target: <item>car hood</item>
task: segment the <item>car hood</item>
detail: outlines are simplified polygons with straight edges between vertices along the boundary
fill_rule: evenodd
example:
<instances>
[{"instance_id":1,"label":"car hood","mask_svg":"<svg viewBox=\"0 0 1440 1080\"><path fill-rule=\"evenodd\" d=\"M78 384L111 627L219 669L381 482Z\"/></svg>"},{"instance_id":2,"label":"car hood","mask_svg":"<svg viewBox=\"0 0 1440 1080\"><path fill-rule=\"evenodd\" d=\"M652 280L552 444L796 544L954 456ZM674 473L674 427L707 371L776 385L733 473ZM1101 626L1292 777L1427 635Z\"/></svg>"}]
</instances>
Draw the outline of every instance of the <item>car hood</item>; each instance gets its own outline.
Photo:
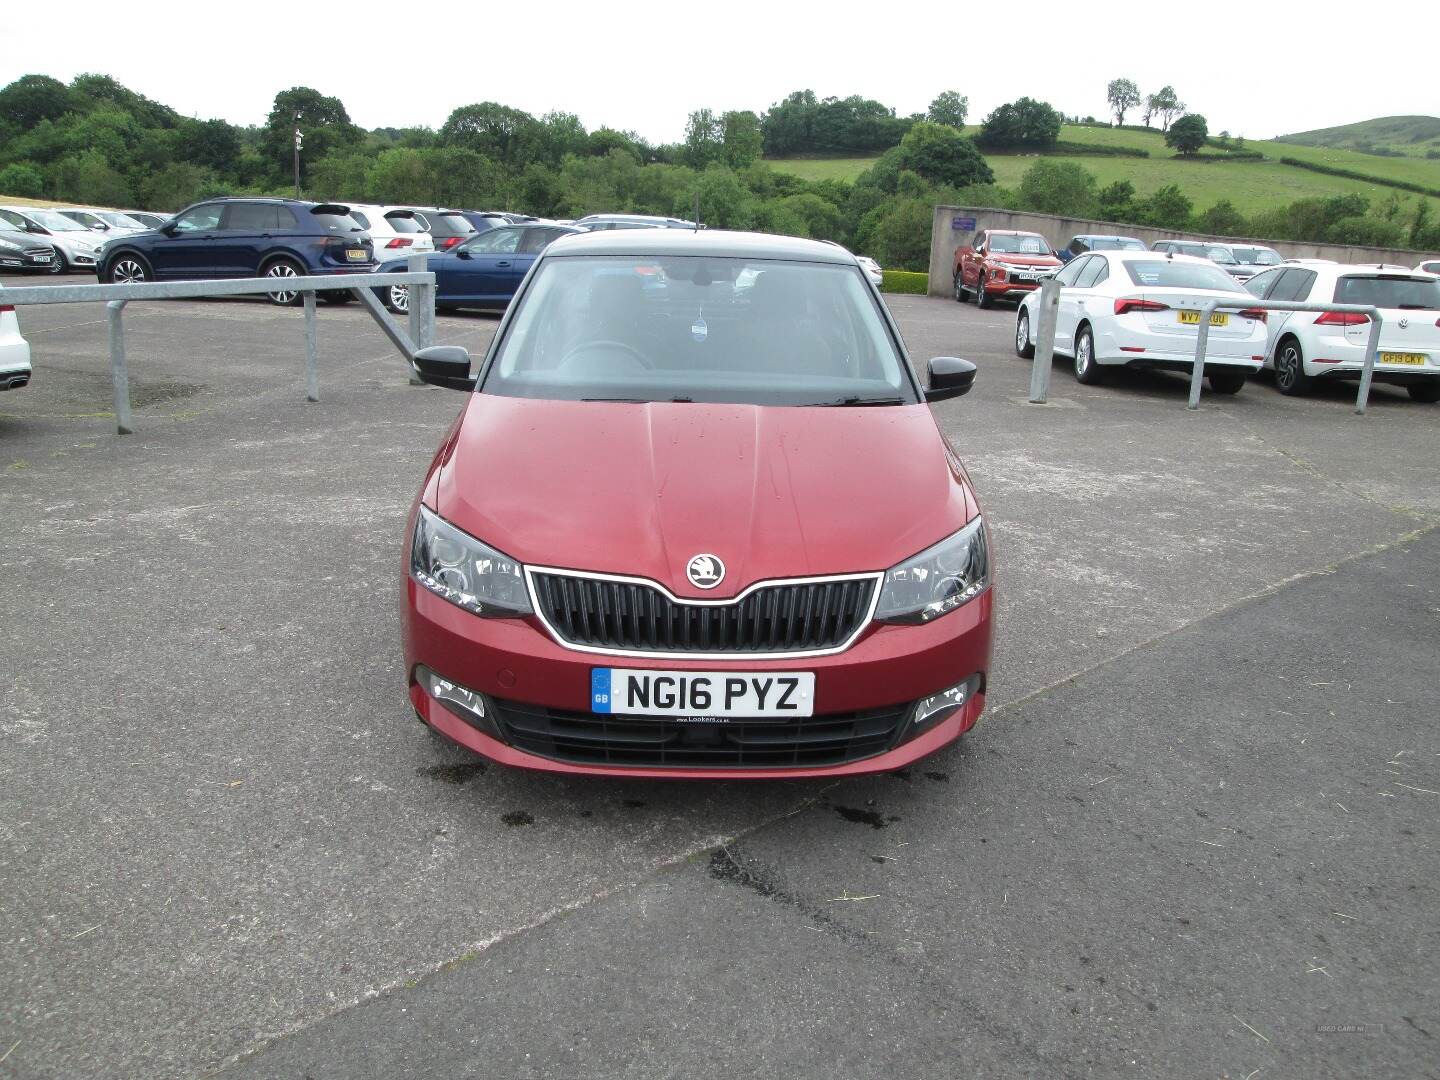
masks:
<instances>
[{"instance_id":1,"label":"car hood","mask_svg":"<svg viewBox=\"0 0 1440 1080\"><path fill-rule=\"evenodd\" d=\"M1053 256L1046 256L1022 254L994 253L986 256L987 261L1021 266L1045 268L1053 268L1063 265L1060 259Z\"/></svg>"},{"instance_id":2,"label":"car hood","mask_svg":"<svg viewBox=\"0 0 1440 1080\"><path fill-rule=\"evenodd\" d=\"M659 581L678 596L725 598L760 580L886 569L963 526L977 511L959 463L942 439L927 406L794 408L672 403L638 404L548 401L473 394L431 487L435 510L445 519L524 563L638 576ZM716 554L727 567L721 586L703 593L686 580L687 562L698 553Z\"/></svg>"}]
</instances>

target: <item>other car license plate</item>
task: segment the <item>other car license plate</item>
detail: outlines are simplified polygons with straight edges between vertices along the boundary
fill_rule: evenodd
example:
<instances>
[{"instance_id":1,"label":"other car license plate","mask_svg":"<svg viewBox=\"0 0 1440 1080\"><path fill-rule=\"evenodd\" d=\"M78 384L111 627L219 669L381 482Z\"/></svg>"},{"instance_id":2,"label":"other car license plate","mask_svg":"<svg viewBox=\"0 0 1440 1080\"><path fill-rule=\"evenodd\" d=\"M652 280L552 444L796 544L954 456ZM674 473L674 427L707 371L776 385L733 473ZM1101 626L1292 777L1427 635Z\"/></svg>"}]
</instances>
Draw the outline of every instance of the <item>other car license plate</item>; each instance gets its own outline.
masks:
<instances>
[{"instance_id":1,"label":"other car license plate","mask_svg":"<svg viewBox=\"0 0 1440 1080\"><path fill-rule=\"evenodd\" d=\"M40 263L48 263L52 260L50 255L39 255L33 257L35 262Z\"/></svg>"},{"instance_id":2,"label":"other car license plate","mask_svg":"<svg viewBox=\"0 0 1440 1080\"><path fill-rule=\"evenodd\" d=\"M1182 309L1178 311L1178 322L1183 325L1198 325L1200 321L1200 312L1196 310ZM1227 326L1229 314L1221 312L1212 312L1210 319L1210 326Z\"/></svg>"},{"instance_id":3,"label":"other car license plate","mask_svg":"<svg viewBox=\"0 0 1440 1080\"><path fill-rule=\"evenodd\" d=\"M735 718L764 718L780 720L812 716L814 703L814 673L805 672L776 673L673 671L598 668L592 669L592 713L676 717L699 721Z\"/></svg>"},{"instance_id":4,"label":"other car license plate","mask_svg":"<svg viewBox=\"0 0 1440 1080\"><path fill-rule=\"evenodd\" d=\"M347 250L347 257L352 261L365 261L367 258L367 253L362 249L357 250Z\"/></svg>"},{"instance_id":5,"label":"other car license plate","mask_svg":"<svg viewBox=\"0 0 1440 1080\"><path fill-rule=\"evenodd\" d=\"M1381 363L1417 366L1423 366L1427 360L1423 354L1385 352L1380 354L1379 359Z\"/></svg>"}]
</instances>

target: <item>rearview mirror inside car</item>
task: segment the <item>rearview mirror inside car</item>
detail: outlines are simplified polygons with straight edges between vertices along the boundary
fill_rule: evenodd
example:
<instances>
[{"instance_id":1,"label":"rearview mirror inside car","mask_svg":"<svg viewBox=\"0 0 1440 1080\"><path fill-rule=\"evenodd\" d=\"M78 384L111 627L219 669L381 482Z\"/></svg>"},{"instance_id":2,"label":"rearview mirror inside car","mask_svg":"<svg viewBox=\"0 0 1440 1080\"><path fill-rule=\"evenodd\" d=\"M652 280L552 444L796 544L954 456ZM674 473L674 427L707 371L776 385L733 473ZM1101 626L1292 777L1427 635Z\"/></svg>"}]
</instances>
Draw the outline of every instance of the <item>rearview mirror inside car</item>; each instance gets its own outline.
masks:
<instances>
[{"instance_id":1,"label":"rearview mirror inside car","mask_svg":"<svg viewBox=\"0 0 1440 1080\"><path fill-rule=\"evenodd\" d=\"M977 370L976 365L967 360L955 357L936 357L929 360L929 387L926 393L926 400L932 402L962 396L969 392L972 387Z\"/></svg>"},{"instance_id":2,"label":"rearview mirror inside car","mask_svg":"<svg viewBox=\"0 0 1440 1080\"><path fill-rule=\"evenodd\" d=\"M419 377L423 382L440 387L473 391L477 380L470 376L471 358L467 349L459 346L432 346L417 351L413 357L413 363Z\"/></svg>"}]
</instances>

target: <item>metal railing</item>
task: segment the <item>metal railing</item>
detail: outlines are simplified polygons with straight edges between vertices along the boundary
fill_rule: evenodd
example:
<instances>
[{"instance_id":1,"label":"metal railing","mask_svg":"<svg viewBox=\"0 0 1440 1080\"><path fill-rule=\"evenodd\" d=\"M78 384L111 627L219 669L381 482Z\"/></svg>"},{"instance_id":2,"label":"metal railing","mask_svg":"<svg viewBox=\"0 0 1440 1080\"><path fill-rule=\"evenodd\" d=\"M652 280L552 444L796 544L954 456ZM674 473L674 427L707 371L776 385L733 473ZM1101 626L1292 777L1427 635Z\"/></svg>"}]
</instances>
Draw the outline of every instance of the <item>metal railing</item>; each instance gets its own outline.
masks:
<instances>
[{"instance_id":1,"label":"metal railing","mask_svg":"<svg viewBox=\"0 0 1440 1080\"><path fill-rule=\"evenodd\" d=\"M1383 317L1375 306L1338 304L1322 304L1286 301L1267 301L1238 298L1209 300L1201 307L1194 357L1191 366L1187 410L1198 409L1207 356L1212 315L1219 310L1245 311L1250 310L1355 314L1367 316L1370 326L1364 363L1357 393L1355 411L1359 416L1365 413L1373 377ZM1046 404L1054 357L1054 345L1061 285L1053 277L1041 283L1039 306L1039 325L1036 329L1028 402Z\"/></svg>"},{"instance_id":2,"label":"metal railing","mask_svg":"<svg viewBox=\"0 0 1440 1080\"><path fill-rule=\"evenodd\" d=\"M348 291L359 301L406 360L413 383L417 383L413 358L416 351L434 343L435 275L425 269L426 255L410 256L407 272L298 276L291 278L257 278L121 284L65 285L0 288L0 301L15 307L67 303L102 302L107 306L110 363L118 434L133 434L123 316L124 307L136 301L246 295L265 295L283 292L302 293L305 328L305 376L308 402L319 401L317 292ZM372 290L401 285L408 289L408 330L395 322Z\"/></svg>"},{"instance_id":3,"label":"metal railing","mask_svg":"<svg viewBox=\"0 0 1440 1080\"><path fill-rule=\"evenodd\" d=\"M1201 309L1199 331L1197 335L1195 359L1193 363L1187 408L1193 410L1198 408L1210 329L1211 315L1218 310L1252 310L1354 314L1367 315L1370 321L1370 330L1355 408L1356 415L1365 414L1375 365L1382 320L1381 312L1374 306L1338 304L1313 304L1300 302L1247 300L1237 297L1234 301L1219 299L1206 302Z\"/></svg>"}]
</instances>

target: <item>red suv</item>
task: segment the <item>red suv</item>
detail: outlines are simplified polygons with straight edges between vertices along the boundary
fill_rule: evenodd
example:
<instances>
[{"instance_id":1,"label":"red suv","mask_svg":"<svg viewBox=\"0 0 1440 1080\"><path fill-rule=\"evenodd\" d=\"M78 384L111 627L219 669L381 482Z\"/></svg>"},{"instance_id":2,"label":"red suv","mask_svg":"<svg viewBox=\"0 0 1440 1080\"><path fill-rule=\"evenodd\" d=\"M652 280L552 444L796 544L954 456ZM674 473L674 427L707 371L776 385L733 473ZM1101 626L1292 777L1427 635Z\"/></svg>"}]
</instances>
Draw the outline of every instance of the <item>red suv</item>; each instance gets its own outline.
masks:
<instances>
[{"instance_id":1,"label":"red suv","mask_svg":"<svg viewBox=\"0 0 1440 1080\"><path fill-rule=\"evenodd\" d=\"M435 457L411 513L404 557L404 650L411 702L422 721L451 739L501 763L555 772L715 778L853 774L900 768L950 743L973 725L983 710L993 637L990 539L969 479L925 403L967 393L976 368L960 358L934 358L925 390L905 354L897 328L854 257L834 244L715 231L632 230L562 237L544 250L526 277L476 376L465 349L443 345L416 354L416 370L429 383L472 391Z\"/></svg>"},{"instance_id":2,"label":"red suv","mask_svg":"<svg viewBox=\"0 0 1440 1080\"><path fill-rule=\"evenodd\" d=\"M1035 233L1007 230L979 230L970 245L960 248L955 254L953 286L955 300L962 302L973 294L979 307L988 309L995 300L1018 300L1038 287L1040 282L1063 266L1043 236Z\"/></svg>"}]
</instances>

